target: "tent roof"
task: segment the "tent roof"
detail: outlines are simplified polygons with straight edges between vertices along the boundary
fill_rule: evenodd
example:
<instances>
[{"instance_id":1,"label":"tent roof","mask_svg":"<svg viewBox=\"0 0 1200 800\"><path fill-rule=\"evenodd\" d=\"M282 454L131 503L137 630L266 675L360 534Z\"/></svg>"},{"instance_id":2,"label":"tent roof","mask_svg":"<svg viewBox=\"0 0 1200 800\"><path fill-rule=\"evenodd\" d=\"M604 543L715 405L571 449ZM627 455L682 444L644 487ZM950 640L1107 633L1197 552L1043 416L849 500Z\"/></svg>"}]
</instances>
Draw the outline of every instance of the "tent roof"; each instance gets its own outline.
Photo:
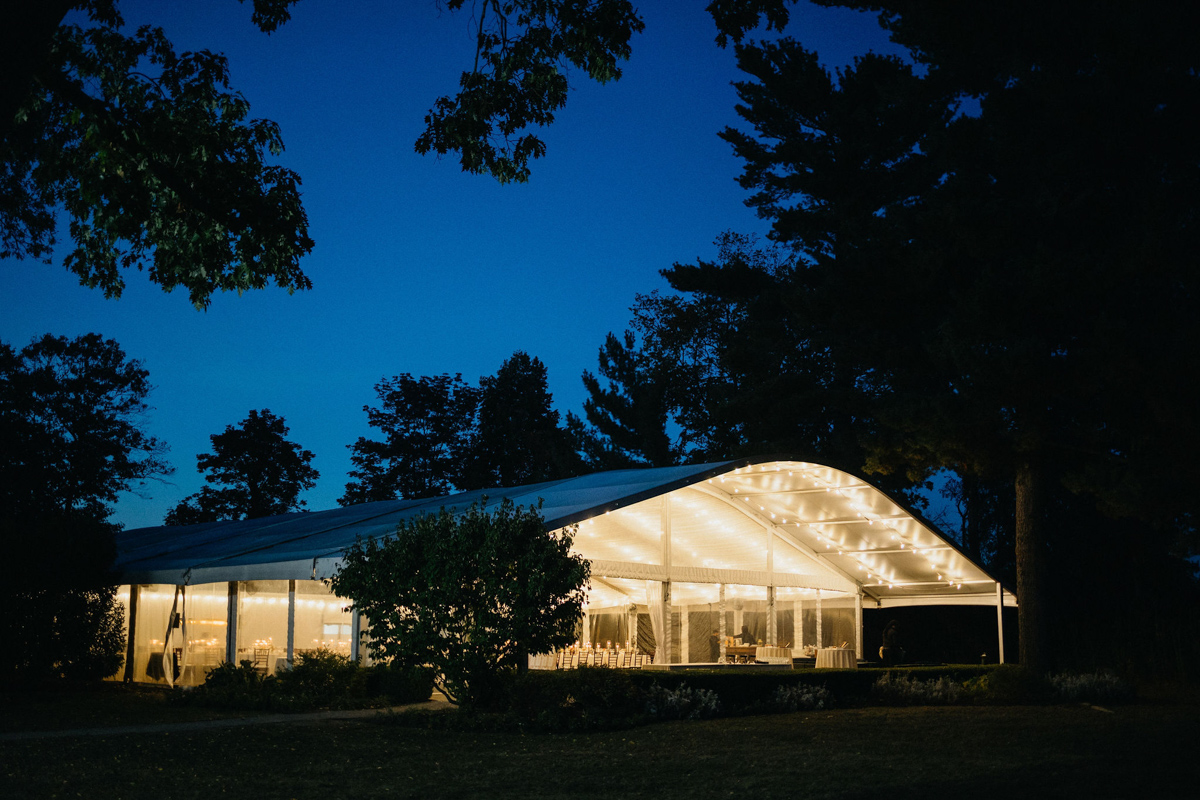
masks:
<instances>
[{"instance_id":1,"label":"tent roof","mask_svg":"<svg viewBox=\"0 0 1200 800\"><path fill-rule=\"evenodd\" d=\"M749 554L768 552L760 533L772 531L774 544L772 583L847 591L861 585L866 598L882 605L996 602L996 581L949 542L929 523L853 474L789 458L754 458L699 465L612 471L525 486L467 492L432 499L384 501L310 513L296 513L252 520L132 529L118 534L118 565L128 583L198 584L234 580L327 578L335 571L343 551L358 538L382 537L394 531L400 521L425 513L465 508L485 498L490 509L506 498L521 506L541 504L548 530L585 522L575 548L593 561L593 573L633 578L763 583L766 578L757 560L747 570ZM654 571L657 514L663 496L672 496L673 529L681 542L694 533L705 553L680 551L679 566L669 574Z\"/></svg>"}]
</instances>

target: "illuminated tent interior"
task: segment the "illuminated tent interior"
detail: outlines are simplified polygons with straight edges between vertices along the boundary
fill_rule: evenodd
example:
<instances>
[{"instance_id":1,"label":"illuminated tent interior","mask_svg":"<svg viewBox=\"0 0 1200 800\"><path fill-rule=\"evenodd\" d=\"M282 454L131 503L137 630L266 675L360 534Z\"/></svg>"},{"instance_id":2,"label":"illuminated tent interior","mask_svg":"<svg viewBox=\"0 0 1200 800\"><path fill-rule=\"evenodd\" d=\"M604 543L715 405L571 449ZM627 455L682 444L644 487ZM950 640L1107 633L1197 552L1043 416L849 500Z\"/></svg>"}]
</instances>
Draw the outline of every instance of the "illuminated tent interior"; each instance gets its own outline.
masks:
<instances>
[{"instance_id":1,"label":"illuminated tent interior","mask_svg":"<svg viewBox=\"0 0 1200 800\"><path fill-rule=\"evenodd\" d=\"M127 582L119 592L129 628L127 663L118 679L196 684L218 662L247 660L266 671L306 650L331 649L358 659L360 620L348 601L331 595L325 583L354 539L386 536L402 520L441 509L465 508L486 496L489 507L506 498L521 506L541 503L548 530L578 525L574 549L592 562L592 580L579 645L644 653L657 665L716 662L726 657L728 637L745 631L754 642L787 649L797 657L844 643L863 659L862 609L920 605L990 605L1014 605L1015 597L926 522L853 474L811 463L784 459L745 459L712 464L613 471L528 486L469 492L433 499L388 501L252 520L129 530L118 535L118 566Z\"/></svg>"}]
</instances>

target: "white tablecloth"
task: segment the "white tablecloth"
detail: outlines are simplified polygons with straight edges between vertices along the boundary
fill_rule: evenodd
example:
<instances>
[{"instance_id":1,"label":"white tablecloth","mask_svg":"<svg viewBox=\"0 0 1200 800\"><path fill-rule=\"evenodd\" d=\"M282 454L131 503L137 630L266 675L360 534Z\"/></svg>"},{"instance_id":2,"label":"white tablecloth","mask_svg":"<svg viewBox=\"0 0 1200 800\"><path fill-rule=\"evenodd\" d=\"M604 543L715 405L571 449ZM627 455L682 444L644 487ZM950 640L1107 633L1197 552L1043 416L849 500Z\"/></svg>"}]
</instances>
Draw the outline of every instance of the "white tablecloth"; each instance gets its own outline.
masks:
<instances>
[{"instance_id":1,"label":"white tablecloth","mask_svg":"<svg viewBox=\"0 0 1200 800\"><path fill-rule=\"evenodd\" d=\"M832 648L824 648L817 651L816 662L816 668L857 668L856 651L852 649Z\"/></svg>"}]
</instances>

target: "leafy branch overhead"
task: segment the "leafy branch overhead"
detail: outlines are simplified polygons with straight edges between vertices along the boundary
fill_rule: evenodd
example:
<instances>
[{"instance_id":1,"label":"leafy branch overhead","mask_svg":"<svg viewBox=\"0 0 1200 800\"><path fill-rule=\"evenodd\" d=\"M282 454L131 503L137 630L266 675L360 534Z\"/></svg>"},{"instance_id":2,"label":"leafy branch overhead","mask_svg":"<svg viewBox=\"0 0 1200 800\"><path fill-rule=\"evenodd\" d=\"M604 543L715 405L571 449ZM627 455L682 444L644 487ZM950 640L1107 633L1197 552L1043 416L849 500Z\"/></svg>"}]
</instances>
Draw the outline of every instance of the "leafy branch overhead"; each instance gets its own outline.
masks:
<instances>
[{"instance_id":1,"label":"leafy branch overhead","mask_svg":"<svg viewBox=\"0 0 1200 800\"><path fill-rule=\"evenodd\" d=\"M271 282L290 291L312 287L298 263L312 248L296 172L269 161L284 150L279 128L274 122L249 118L249 101L230 87L227 59L207 51L177 53L160 28L143 26L128 34L113 2L83 4L91 25L61 24L53 32L46 57L32 73L29 93L5 125L0 178L0 256L49 260L55 244L56 216L65 214L72 245L64 263L88 287L102 289L108 297L119 297L126 283L121 271L136 267L167 290L185 287L194 306L205 307L214 291L259 289ZM262 3L254 12L264 27L273 27L281 17L267 14L276 4Z\"/></svg>"},{"instance_id":2,"label":"leafy branch overhead","mask_svg":"<svg viewBox=\"0 0 1200 800\"><path fill-rule=\"evenodd\" d=\"M643 30L644 24L629 0L577 0L568 3L545 0L487 0L479 3L475 65L461 74L459 91L454 97L440 96L426 116L426 128L415 144L420 154L458 152L463 171L491 175L502 183L528 181L530 160L545 155L546 144L528 129L550 125L567 100L569 68L576 67L601 84L622 77L618 62L630 58L630 36ZM447 0L446 7L453 12L461 9L466 0Z\"/></svg>"}]
</instances>

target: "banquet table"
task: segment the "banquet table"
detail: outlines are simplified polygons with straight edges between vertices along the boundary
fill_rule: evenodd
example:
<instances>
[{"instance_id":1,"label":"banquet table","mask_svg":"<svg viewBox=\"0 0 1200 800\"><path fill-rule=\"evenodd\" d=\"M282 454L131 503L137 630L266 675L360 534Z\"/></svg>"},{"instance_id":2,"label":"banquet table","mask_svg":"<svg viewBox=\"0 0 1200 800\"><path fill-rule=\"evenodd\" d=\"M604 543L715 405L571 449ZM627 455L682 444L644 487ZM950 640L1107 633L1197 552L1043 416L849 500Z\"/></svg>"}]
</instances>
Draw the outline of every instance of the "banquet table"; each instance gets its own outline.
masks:
<instances>
[{"instance_id":1,"label":"banquet table","mask_svg":"<svg viewBox=\"0 0 1200 800\"><path fill-rule=\"evenodd\" d=\"M753 662L758 648L754 645L728 645L726 648L726 657L732 662L746 661Z\"/></svg>"},{"instance_id":2,"label":"banquet table","mask_svg":"<svg viewBox=\"0 0 1200 800\"><path fill-rule=\"evenodd\" d=\"M828 668L851 669L857 668L856 650L847 648L823 648L817 651L816 668Z\"/></svg>"}]
</instances>

